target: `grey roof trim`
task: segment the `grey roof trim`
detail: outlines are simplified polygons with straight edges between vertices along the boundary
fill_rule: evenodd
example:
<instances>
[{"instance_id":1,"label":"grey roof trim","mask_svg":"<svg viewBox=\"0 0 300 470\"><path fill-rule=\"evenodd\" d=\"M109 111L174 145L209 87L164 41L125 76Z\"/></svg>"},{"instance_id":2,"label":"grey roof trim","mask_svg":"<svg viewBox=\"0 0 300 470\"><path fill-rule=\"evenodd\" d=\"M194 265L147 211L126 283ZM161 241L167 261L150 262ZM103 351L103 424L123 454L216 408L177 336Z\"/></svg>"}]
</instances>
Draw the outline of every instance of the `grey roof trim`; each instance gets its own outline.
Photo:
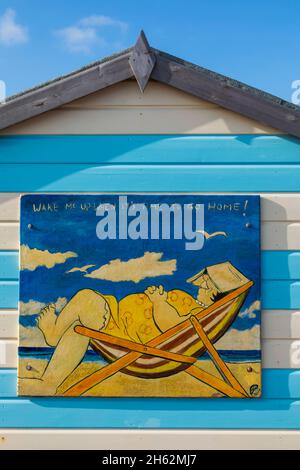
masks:
<instances>
[{"instance_id":1,"label":"grey roof trim","mask_svg":"<svg viewBox=\"0 0 300 470\"><path fill-rule=\"evenodd\" d=\"M9 98L5 104L0 105L0 130L63 105L109 86L131 78L136 78L141 91L144 90L150 78L171 86L200 98L217 104L225 108L300 138L300 107L267 93L232 79L150 47L142 31L135 46L119 53L88 65L76 71Z\"/></svg>"},{"instance_id":2,"label":"grey roof trim","mask_svg":"<svg viewBox=\"0 0 300 470\"><path fill-rule=\"evenodd\" d=\"M16 96L0 106L0 130L18 123L59 107L72 101L127 79L133 77L133 73L129 63L129 59L132 51L130 50L108 60L99 62L79 71L53 81L22 94Z\"/></svg>"},{"instance_id":3,"label":"grey roof trim","mask_svg":"<svg viewBox=\"0 0 300 470\"><path fill-rule=\"evenodd\" d=\"M155 54L152 50L149 45L146 37L143 31L142 31L132 51L129 61L131 67L134 75L138 83L141 92L143 93L145 88L147 85L156 62Z\"/></svg>"},{"instance_id":4,"label":"grey roof trim","mask_svg":"<svg viewBox=\"0 0 300 470\"><path fill-rule=\"evenodd\" d=\"M100 65L115 59L123 55L128 53L130 54L133 49L132 47L117 53L105 57L101 59L88 64L67 74L60 76L56 77L45 82L39 84L29 89L24 90L11 96L7 97L6 102L7 103L26 94L36 91L46 86L51 85L65 79L73 77L73 76L92 68L96 66L100 66Z\"/></svg>"},{"instance_id":5,"label":"grey roof trim","mask_svg":"<svg viewBox=\"0 0 300 470\"><path fill-rule=\"evenodd\" d=\"M296 137L300 137L300 107L268 93L247 85L243 83L188 62L155 49L156 59L156 65L153 70L151 78L213 103L252 119L285 132Z\"/></svg>"}]
</instances>

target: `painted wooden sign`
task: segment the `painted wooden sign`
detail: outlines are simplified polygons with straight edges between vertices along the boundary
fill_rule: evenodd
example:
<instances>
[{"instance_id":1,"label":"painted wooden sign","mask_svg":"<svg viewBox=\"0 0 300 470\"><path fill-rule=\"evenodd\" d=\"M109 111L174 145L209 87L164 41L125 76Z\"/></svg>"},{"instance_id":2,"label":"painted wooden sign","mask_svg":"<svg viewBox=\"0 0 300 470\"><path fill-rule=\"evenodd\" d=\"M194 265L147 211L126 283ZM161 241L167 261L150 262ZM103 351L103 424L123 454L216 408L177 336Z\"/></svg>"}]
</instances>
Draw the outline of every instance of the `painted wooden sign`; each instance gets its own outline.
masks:
<instances>
[{"instance_id":1,"label":"painted wooden sign","mask_svg":"<svg viewBox=\"0 0 300 470\"><path fill-rule=\"evenodd\" d=\"M21 197L20 332L18 394L26 396L85 396L246 397L259 397L261 389L260 332L260 216L258 196L146 194L46 195L36 194Z\"/></svg>"}]
</instances>

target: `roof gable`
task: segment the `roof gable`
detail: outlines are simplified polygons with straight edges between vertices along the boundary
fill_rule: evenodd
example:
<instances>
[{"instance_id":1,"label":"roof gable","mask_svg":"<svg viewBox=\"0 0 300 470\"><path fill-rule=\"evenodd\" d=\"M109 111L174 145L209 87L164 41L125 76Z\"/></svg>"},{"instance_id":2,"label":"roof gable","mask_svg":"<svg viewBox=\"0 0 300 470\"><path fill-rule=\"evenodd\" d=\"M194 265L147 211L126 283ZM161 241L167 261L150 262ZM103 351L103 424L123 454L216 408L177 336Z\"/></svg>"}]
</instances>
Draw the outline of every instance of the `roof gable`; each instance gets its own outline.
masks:
<instances>
[{"instance_id":1,"label":"roof gable","mask_svg":"<svg viewBox=\"0 0 300 470\"><path fill-rule=\"evenodd\" d=\"M175 57L150 47L142 31L135 46L120 53L89 65L77 71L10 98L7 102L0 107L0 129L3 129L66 104L112 85L132 78L136 79L142 93L150 79L163 83L234 112L295 136L300 137L300 111L299 107L267 93Z\"/></svg>"},{"instance_id":2,"label":"roof gable","mask_svg":"<svg viewBox=\"0 0 300 470\"><path fill-rule=\"evenodd\" d=\"M282 132L219 106L154 80L149 80L145 90L142 94L134 78L116 84L68 103L57 108L21 122L0 131L0 135L34 135L38 134L59 135L95 134L99 135L112 134L166 134L171 135L188 134L284 134Z\"/></svg>"}]
</instances>

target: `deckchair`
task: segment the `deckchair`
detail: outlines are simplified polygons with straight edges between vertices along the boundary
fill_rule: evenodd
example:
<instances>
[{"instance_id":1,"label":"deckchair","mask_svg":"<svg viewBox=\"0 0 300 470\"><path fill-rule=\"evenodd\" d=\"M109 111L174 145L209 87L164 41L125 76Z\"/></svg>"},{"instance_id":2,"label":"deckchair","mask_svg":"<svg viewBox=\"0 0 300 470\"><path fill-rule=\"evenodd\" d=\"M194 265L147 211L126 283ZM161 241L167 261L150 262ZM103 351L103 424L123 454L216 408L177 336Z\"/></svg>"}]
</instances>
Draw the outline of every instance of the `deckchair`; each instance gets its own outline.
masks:
<instances>
[{"instance_id":1,"label":"deckchair","mask_svg":"<svg viewBox=\"0 0 300 470\"><path fill-rule=\"evenodd\" d=\"M213 344L224 335L238 314L253 282L249 280L246 284L230 292L205 309L195 309L190 317L151 340L147 344L143 344L116 337L81 326L76 326L75 331L79 334L89 337L91 346L96 352L110 363L84 378L69 388L63 395L68 396L78 396L84 394L93 387L119 372L143 378L160 378L169 376L183 371L228 397L248 397L249 395L232 373L217 351ZM203 370L195 363L206 351L221 375L222 379Z\"/></svg>"}]
</instances>

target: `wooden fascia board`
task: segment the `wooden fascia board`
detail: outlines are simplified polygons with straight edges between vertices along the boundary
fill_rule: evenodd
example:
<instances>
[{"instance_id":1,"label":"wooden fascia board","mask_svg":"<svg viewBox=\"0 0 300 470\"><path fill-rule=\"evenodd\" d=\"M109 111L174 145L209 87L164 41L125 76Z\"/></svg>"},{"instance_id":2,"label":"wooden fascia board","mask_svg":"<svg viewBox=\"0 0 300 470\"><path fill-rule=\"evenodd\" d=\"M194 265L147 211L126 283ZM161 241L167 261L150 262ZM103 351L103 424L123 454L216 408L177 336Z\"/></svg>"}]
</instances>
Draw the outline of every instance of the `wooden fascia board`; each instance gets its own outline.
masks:
<instances>
[{"instance_id":1,"label":"wooden fascia board","mask_svg":"<svg viewBox=\"0 0 300 470\"><path fill-rule=\"evenodd\" d=\"M0 106L0 129L3 129L46 112L105 88L133 77L133 73L129 63L130 52L105 62L101 63L97 65L70 76L54 82L15 98Z\"/></svg>"},{"instance_id":2,"label":"wooden fascia board","mask_svg":"<svg viewBox=\"0 0 300 470\"><path fill-rule=\"evenodd\" d=\"M264 96L261 91L242 85L238 86L232 85L230 79L227 79L210 72L197 67L192 67L171 58L163 53L156 51L156 65L153 70L151 78L202 99L219 105L227 109L247 117L295 136L300 137L300 108L293 105L290 107L279 104L274 97L273 100Z\"/></svg>"}]
</instances>

